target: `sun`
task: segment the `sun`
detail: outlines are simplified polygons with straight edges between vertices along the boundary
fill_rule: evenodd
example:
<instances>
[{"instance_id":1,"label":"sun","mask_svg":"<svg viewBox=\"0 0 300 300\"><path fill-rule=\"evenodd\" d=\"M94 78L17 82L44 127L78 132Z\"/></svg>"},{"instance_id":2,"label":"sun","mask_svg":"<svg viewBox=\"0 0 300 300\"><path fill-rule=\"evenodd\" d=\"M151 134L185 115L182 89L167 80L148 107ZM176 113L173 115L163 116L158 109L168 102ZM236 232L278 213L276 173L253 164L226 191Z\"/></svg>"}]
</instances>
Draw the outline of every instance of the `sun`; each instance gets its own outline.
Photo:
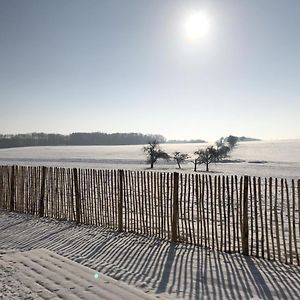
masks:
<instances>
[{"instance_id":1,"label":"sun","mask_svg":"<svg viewBox=\"0 0 300 300\"><path fill-rule=\"evenodd\" d=\"M211 28L211 24L210 19L206 13L202 11L198 11L200 12L194 12L191 14L186 18L184 26L186 35L188 39L193 40L197 40L209 35Z\"/></svg>"}]
</instances>

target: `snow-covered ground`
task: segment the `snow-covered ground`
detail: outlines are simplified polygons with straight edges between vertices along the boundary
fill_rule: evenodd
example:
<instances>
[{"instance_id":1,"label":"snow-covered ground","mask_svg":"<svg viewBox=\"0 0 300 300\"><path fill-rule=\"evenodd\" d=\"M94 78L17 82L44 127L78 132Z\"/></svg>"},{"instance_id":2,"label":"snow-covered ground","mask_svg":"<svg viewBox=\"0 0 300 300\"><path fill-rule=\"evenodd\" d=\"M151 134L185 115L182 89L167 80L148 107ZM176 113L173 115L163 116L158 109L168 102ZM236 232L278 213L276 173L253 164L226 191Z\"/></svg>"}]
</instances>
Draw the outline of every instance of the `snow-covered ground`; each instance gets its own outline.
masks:
<instances>
[{"instance_id":1,"label":"snow-covered ground","mask_svg":"<svg viewBox=\"0 0 300 300\"><path fill-rule=\"evenodd\" d=\"M46 147L36 147L5 149L0 149L0 164L35 165L40 165L66 167L97 168L105 168L140 169L147 169L146 159L141 145L134 145L130 146L68 146ZM269 141L247 142L239 143L232 153L230 159L241 162L229 163L221 163L211 165L210 170L215 173L223 174L246 175L268 177L284 177L290 179L295 179L300 177L300 140L284 140L280 141ZM193 156L194 150L205 147L209 144L164 144L160 146L170 154L176 151L184 152ZM160 162L155 166L155 170L170 171L178 171L177 165L172 161L168 163ZM187 163L182 166L184 172L193 172L193 167L192 163ZM205 166L199 166L199 171L203 171Z\"/></svg>"},{"instance_id":2,"label":"snow-covered ground","mask_svg":"<svg viewBox=\"0 0 300 300\"><path fill-rule=\"evenodd\" d=\"M1 289L0 290L0 297L7 299L61 299L80 300L84 299L91 300L107 299L116 300L137 300L141 299L150 300L155 298L137 289L91 269L46 249L37 249L23 252L11 252L3 255L0 263L2 272L6 273L10 271L9 278L7 278L7 274L0 278Z\"/></svg>"},{"instance_id":3,"label":"snow-covered ground","mask_svg":"<svg viewBox=\"0 0 300 300\"><path fill-rule=\"evenodd\" d=\"M69 222L53 220L25 215L0 211L0 256L0 264L5 267L0 268L0 294L3 299L35 299L39 294L31 285L36 281L41 289L40 293L44 295L44 288L58 299L64 295L81 295L85 293L90 296L93 289L101 292L102 282L98 283L94 276L98 273L98 278L107 281L105 275L114 278L127 291L131 293L137 289L150 297L180 299L299 299L300 289L300 267L290 266L251 257L245 257L239 254L230 254L207 250L203 248L184 244L173 244L169 242L127 233L120 234L104 228L81 225L77 226ZM89 268L83 271L72 263L68 263L67 259ZM3 293L18 293L9 298ZM29 284L30 289L24 286L23 282ZM77 282L79 277L84 282ZM50 251L40 250L44 248Z\"/></svg>"}]
</instances>

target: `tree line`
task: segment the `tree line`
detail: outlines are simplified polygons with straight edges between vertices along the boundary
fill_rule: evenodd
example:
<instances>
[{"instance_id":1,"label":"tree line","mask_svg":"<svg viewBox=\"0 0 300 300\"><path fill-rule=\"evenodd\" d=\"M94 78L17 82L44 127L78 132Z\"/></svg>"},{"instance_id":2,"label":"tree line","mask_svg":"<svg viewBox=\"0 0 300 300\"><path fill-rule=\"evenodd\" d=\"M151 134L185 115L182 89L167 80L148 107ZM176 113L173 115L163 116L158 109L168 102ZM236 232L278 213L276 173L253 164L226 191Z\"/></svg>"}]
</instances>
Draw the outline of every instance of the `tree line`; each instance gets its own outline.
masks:
<instances>
[{"instance_id":1,"label":"tree line","mask_svg":"<svg viewBox=\"0 0 300 300\"><path fill-rule=\"evenodd\" d=\"M176 151L171 155L167 153L161 149L159 141L155 140L148 142L147 146L144 146L142 150L143 150L147 157L147 161L150 165L150 168L153 169L155 163L160 159L166 160L168 161L172 159L177 163L179 169L181 169L181 164L188 161L193 163L194 167L194 170L196 173L198 165L205 164L207 173L209 170L209 164L216 162L219 162L227 158L230 152L236 145L240 138L231 135L225 138L221 138L215 142L215 145L210 146L203 149L199 149L194 152L195 157L192 160L189 154Z\"/></svg>"},{"instance_id":2,"label":"tree line","mask_svg":"<svg viewBox=\"0 0 300 300\"><path fill-rule=\"evenodd\" d=\"M98 132L86 133L76 132L69 135L56 134L36 133L22 134L10 135L6 135L0 134L0 148L24 147L35 146L45 146L84 145L140 145L147 144L149 140L155 140L161 143L165 143L166 139L161 135L155 135L136 133L106 133Z\"/></svg>"}]
</instances>

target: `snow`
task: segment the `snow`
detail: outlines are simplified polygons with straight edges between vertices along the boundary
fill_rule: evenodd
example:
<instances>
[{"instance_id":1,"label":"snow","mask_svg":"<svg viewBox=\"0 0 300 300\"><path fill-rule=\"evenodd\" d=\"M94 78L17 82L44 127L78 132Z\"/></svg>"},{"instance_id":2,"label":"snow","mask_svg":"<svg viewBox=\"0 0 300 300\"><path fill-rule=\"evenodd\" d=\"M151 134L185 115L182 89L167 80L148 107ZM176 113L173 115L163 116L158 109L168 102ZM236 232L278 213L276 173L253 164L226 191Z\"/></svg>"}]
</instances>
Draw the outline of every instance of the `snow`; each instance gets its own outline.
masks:
<instances>
[{"instance_id":1,"label":"snow","mask_svg":"<svg viewBox=\"0 0 300 300\"><path fill-rule=\"evenodd\" d=\"M109 299L113 300L120 299L136 300L141 299L150 300L155 298L123 283L104 275L95 276L95 271L87 267L81 265L53 252L46 249L37 249L29 251L10 253L2 256L3 262L7 264L6 270L9 264L14 265L14 276L18 281L17 285L15 280L6 281L6 288L1 288L3 296L7 298L16 296L28 299L95 299Z\"/></svg>"},{"instance_id":2,"label":"snow","mask_svg":"<svg viewBox=\"0 0 300 300\"><path fill-rule=\"evenodd\" d=\"M133 145L129 146L68 146L36 147L5 149L0 149L0 164L4 165L8 164L23 165L41 165L63 167L70 167L112 169L117 169L144 170L150 168L146 163L146 158L142 150L142 145ZM238 144L231 154L230 160L240 160L243 162L235 163L224 163L212 164L210 169L214 174L237 175L245 175L267 177L284 177L290 179L295 179L299 178L300 172L300 140L284 140L280 141L268 141L242 142ZM205 147L209 144L203 144L162 144L161 147L170 154L179 151L190 154L192 157L194 150ZM166 163L162 161L155 165L155 170L162 171L179 171L175 162ZM193 172L193 166L190 162L182 165L184 172ZM199 171L204 172L204 166L199 166Z\"/></svg>"},{"instance_id":3,"label":"snow","mask_svg":"<svg viewBox=\"0 0 300 300\"><path fill-rule=\"evenodd\" d=\"M14 299L36 299L34 298L33 298L33 294L29 288L25 286L18 280L16 275L17 273L17 269L14 265L13 263L10 263L3 260L3 256L1 254L0 257L0 299L9 299L7 300Z\"/></svg>"},{"instance_id":4,"label":"snow","mask_svg":"<svg viewBox=\"0 0 300 300\"><path fill-rule=\"evenodd\" d=\"M73 223L0 211L0 276L0 295L5 299L35 299L50 297L68 299L94 299L105 298L109 292L109 299L117 299L121 290L121 299L150 299L154 297L163 299L298 299L300 292L300 267L291 266L256 258L207 250L200 247L184 244L176 244L161 240L128 233L118 233L105 228L82 225L76 227Z\"/></svg>"}]
</instances>

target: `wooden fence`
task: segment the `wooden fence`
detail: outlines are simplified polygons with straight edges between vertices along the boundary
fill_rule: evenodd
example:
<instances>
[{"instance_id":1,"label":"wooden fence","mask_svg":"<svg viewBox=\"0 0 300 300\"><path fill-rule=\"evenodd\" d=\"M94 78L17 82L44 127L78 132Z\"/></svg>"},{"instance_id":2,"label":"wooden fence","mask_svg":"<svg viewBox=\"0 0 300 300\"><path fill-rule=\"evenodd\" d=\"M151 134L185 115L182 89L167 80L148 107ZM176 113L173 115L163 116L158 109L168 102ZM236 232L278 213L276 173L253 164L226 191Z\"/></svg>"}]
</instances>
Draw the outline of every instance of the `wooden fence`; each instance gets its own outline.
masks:
<instances>
[{"instance_id":1,"label":"wooden fence","mask_svg":"<svg viewBox=\"0 0 300 300\"><path fill-rule=\"evenodd\" d=\"M106 226L121 231L133 232L179 242L189 243L231 253L238 252L248 255L280 261L284 263L300 265L299 257L300 253L300 181L272 178L203 175L139 171L74 169L34 167L1 166L0 171L0 208L7 210L72 221L79 223Z\"/></svg>"}]
</instances>

